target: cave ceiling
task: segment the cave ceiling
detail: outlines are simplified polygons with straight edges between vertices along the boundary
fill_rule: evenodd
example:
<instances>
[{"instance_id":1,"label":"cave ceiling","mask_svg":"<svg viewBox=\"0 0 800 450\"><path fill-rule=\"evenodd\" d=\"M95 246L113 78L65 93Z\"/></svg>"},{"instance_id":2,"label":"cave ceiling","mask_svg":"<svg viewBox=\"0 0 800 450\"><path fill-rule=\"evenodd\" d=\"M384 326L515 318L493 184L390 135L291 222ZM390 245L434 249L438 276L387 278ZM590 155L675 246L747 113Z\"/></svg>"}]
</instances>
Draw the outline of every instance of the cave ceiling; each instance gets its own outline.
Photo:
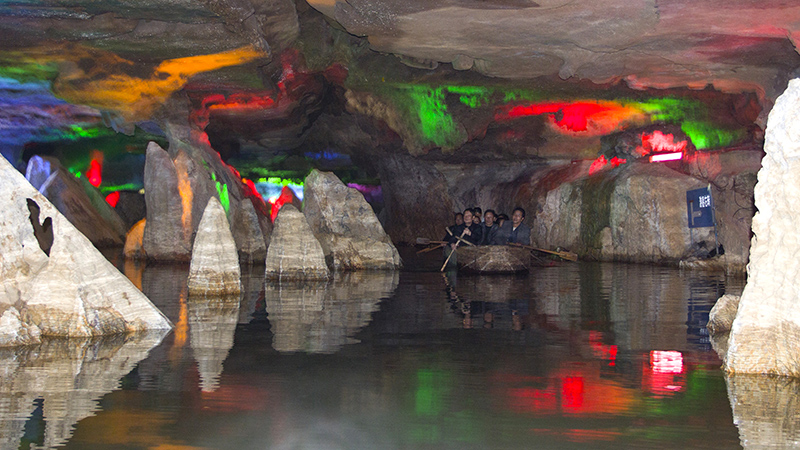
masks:
<instances>
[{"instance_id":1,"label":"cave ceiling","mask_svg":"<svg viewBox=\"0 0 800 450\"><path fill-rule=\"evenodd\" d=\"M4 37L0 52L0 143L7 158L21 160L26 152L52 148L54 143L96 139L119 133L143 140L164 135L165 122L183 121L206 132L211 143L227 160L268 167L277 158L319 152L345 153L362 162L378 152L401 151L423 158L465 162L515 158L594 158L609 136L664 123L699 149L739 145L758 145L768 110L800 65L796 44L800 35L800 5L790 1L601 0L592 2L557 0L412 0L401 2L386 0L110 0L21 0L0 3L0 32Z\"/></svg>"}]
</instances>

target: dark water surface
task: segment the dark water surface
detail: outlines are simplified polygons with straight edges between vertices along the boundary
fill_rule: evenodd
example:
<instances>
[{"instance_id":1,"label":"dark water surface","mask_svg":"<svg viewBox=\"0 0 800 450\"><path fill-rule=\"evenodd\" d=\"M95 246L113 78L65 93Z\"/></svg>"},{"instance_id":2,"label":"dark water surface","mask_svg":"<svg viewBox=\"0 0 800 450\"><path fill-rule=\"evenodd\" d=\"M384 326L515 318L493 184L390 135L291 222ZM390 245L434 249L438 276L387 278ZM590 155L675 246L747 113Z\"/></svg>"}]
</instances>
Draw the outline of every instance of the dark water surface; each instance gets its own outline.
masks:
<instances>
[{"instance_id":1,"label":"dark water surface","mask_svg":"<svg viewBox=\"0 0 800 450\"><path fill-rule=\"evenodd\" d=\"M741 292L743 280L670 268L622 264L572 263L532 271L528 276L445 276L438 272L438 257L417 261L410 252L403 273L352 273L322 284L263 284L263 267L244 269L244 295L239 299L199 299L186 296L186 266L123 267L125 272L176 325L170 334L83 341L48 341L37 347L0 351L0 444L2 448L139 449L321 449L740 448L739 430L735 424L720 361L711 347L705 328L709 311L720 294Z\"/></svg>"}]
</instances>

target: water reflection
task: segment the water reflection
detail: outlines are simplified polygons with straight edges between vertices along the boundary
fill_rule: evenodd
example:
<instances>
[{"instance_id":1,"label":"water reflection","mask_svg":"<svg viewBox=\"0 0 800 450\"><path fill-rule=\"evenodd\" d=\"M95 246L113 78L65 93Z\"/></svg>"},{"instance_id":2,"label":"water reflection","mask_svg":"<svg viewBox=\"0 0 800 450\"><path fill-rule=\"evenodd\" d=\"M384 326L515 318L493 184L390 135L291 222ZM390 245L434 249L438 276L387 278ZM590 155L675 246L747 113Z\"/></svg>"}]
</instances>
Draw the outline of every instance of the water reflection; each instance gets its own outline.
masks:
<instances>
[{"instance_id":1,"label":"water reflection","mask_svg":"<svg viewBox=\"0 0 800 450\"><path fill-rule=\"evenodd\" d=\"M274 337L272 346L276 351L285 352L334 353L344 345L359 342L351 336L357 331L367 325L371 319L373 312L377 311L379 302L392 294L399 283L399 273L392 271L365 271L357 272L338 273L331 282L306 282L268 281L265 286L265 304Z\"/></svg>"},{"instance_id":2,"label":"water reflection","mask_svg":"<svg viewBox=\"0 0 800 450\"><path fill-rule=\"evenodd\" d=\"M120 379L131 371L137 363L146 357L151 349L159 344L168 330L162 330L131 335L117 335L93 339L44 339L40 345L10 349L0 349L0 435L0 448L17 448L26 444L48 449L63 445L72 435L74 427L80 420L93 415L99 410L98 400L108 393L120 388Z\"/></svg>"},{"instance_id":3,"label":"water reflection","mask_svg":"<svg viewBox=\"0 0 800 450\"><path fill-rule=\"evenodd\" d=\"M800 443L800 419L797 414L800 410L800 380L786 378L751 375L728 375L726 379L729 397L734 419L739 431L741 445L745 448L797 448Z\"/></svg>"},{"instance_id":4,"label":"water reflection","mask_svg":"<svg viewBox=\"0 0 800 450\"><path fill-rule=\"evenodd\" d=\"M200 387L203 392L212 392L217 389L219 378L223 370L223 363L234 343L234 335L238 319L240 298L237 294L235 297L216 297L194 296L190 297L188 302L188 320L190 335L190 343L198 368L200 379Z\"/></svg>"}]
</instances>

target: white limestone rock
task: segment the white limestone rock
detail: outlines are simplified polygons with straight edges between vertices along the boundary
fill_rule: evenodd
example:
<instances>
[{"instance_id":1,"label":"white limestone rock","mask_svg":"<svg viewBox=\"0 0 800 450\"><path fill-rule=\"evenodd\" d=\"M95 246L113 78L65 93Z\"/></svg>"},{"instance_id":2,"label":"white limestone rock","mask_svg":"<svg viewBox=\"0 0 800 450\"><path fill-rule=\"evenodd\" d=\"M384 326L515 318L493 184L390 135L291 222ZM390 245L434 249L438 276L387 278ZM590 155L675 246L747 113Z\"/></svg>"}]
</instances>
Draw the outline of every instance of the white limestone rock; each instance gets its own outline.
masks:
<instances>
[{"instance_id":1,"label":"white limestone rock","mask_svg":"<svg viewBox=\"0 0 800 450\"><path fill-rule=\"evenodd\" d=\"M240 260L244 263L264 263L266 256L267 246L258 216L251 200L245 197L236 207L232 209L231 220L231 229L238 251Z\"/></svg>"},{"instance_id":2,"label":"white limestone rock","mask_svg":"<svg viewBox=\"0 0 800 450\"><path fill-rule=\"evenodd\" d=\"M19 313L15 307L8 307L0 316L0 347L34 344L40 342L40 338L41 332L37 326L32 324L27 324L22 321Z\"/></svg>"},{"instance_id":3,"label":"white limestone rock","mask_svg":"<svg viewBox=\"0 0 800 450\"><path fill-rule=\"evenodd\" d=\"M755 204L758 210L752 221L753 236L748 267L748 278L732 328L724 366L727 371L737 373L760 373L800 377L800 282L800 234L797 227L797 215L800 210L800 117L800 79L790 80L787 90L778 99L769 115L765 141L765 155L754 192Z\"/></svg>"},{"instance_id":4,"label":"white limestone rock","mask_svg":"<svg viewBox=\"0 0 800 450\"><path fill-rule=\"evenodd\" d=\"M231 294L239 294L241 289L240 284L240 269L236 245L223 207L215 197L211 197L208 202L199 225L193 246L188 283L189 292L214 295Z\"/></svg>"},{"instance_id":5,"label":"white limestone rock","mask_svg":"<svg viewBox=\"0 0 800 450\"><path fill-rule=\"evenodd\" d=\"M168 329L172 326L168 319L79 232L45 197L38 192L4 158L0 159L0 207L4 212L0 218L0 235L5 236L0 242L0 283L6 304L18 304L21 321L29 325L36 325L44 336L89 336L154 329ZM49 222L52 232L52 244L47 255L35 234L29 205L34 205L39 212L37 222Z\"/></svg>"},{"instance_id":6,"label":"white limestone rock","mask_svg":"<svg viewBox=\"0 0 800 450\"><path fill-rule=\"evenodd\" d=\"M299 279L322 280L329 278L329 270L325 262L325 258L322 247L319 242L314 236L304 215L291 204L286 204L280 210L275 221L270 243L267 254L265 276L269 279Z\"/></svg>"},{"instance_id":7,"label":"white limestone rock","mask_svg":"<svg viewBox=\"0 0 800 450\"><path fill-rule=\"evenodd\" d=\"M321 244L328 262L336 270L383 269L395 269L402 266L402 261L395 247L368 203L360 192L345 185L332 173L313 170L304 181L304 213L314 234Z\"/></svg>"},{"instance_id":8,"label":"white limestone rock","mask_svg":"<svg viewBox=\"0 0 800 450\"><path fill-rule=\"evenodd\" d=\"M707 324L708 330L713 334L729 332L738 309L740 296L726 294L719 298L709 313L709 320Z\"/></svg>"}]
</instances>

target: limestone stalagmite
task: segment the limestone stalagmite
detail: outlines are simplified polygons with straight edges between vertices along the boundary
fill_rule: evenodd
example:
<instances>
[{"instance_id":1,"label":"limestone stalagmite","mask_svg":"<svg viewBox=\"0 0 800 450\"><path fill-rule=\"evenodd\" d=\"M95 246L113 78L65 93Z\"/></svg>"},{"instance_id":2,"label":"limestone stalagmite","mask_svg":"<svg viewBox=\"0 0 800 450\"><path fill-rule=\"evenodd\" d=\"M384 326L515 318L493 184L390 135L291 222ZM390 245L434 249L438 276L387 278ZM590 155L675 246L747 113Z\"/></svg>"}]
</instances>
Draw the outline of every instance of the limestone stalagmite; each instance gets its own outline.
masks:
<instances>
[{"instance_id":1,"label":"limestone stalagmite","mask_svg":"<svg viewBox=\"0 0 800 450\"><path fill-rule=\"evenodd\" d=\"M231 219L231 229L239 253L240 261L247 263L263 263L266 257L266 243L257 214L250 199L245 198L232 210Z\"/></svg>"},{"instance_id":2,"label":"limestone stalagmite","mask_svg":"<svg viewBox=\"0 0 800 450\"><path fill-rule=\"evenodd\" d=\"M188 282L188 288L191 293L203 293L216 295L227 294L238 294L240 290L240 273L239 262L235 242L231 233L224 209L220 203L215 197L211 197L203 214L197 232L193 247Z\"/></svg>"},{"instance_id":3,"label":"limestone stalagmite","mask_svg":"<svg viewBox=\"0 0 800 450\"><path fill-rule=\"evenodd\" d=\"M766 373L800 377L800 285L797 281L800 276L800 234L797 227L797 215L800 210L800 109L800 80L795 79L778 99L769 115L765 143L765 153L754 194L757 211L752 223L753 235L748 268L748 280L742 294L737 314L732 326L725 366L728 371L740 373Z\"/></svg>"},{"instance_id":4,"label":"limestone stalagmite","mask_svg":"<svg viewBox=\"0 0 800 450\"><path fill-rule=\"evenodd\" d=\"M321 243L327 259L335 270L382 269L398 269L402 263L397 251L375 215L371 207L357 190L347 187L332 173L313 170L306 179L304 185L304 213L314 234Z\"/></svg>"},{"instance_id":5,"label":"limestone stalagmite","mask_svg":"<svg viewBox=\"0 0 800 450\"><path fill-rule=\"evenodd\" d=\"M124 224L114 210L105 201L100 193L95 187L88 184L83 184L71 174L55 158L44 158L35 155L29 161L26 176L36 188L52 202L56 207L77 229L97 246L102 247L122 245L125 232Z\"/></svg>"},{"instance_id":6,"label":"limestone stalagmite","mask_svg":"<svg viewBox=\"0 0 800 450\"><path fill-rule=\"evenodd\" d=\"M276 219L266 260L266 277L274 279L328 279L329 273L322 247L312 232L304 215L297 210L293 205L287 204L282 207Z\"/></svg>"},{"instance_id":7,"label":"limestone stalagmite","mask_svg":"<svg viewBox=\"0 0 800 450\"><path fill-rule=\"evenodd\" d=\"M142 247L149 258L155 260L167 260L190 261L192 232L191 219L191 209L192 193L188 186L180 186L176 169L167 152L154 142L149 142L147 149L144 178L145 194L147 213Z\"/></svg>"},{"instance_id":8,"label":"limestone stalagmite","mask_svg":"<svg viewBox=\"0 0 800 450\"><path fill-rule=\"evenodd\" d=\"M44 336L88 336L154 329L169 329L171 325L164 315L125 277L99 253L87 238L78 232L56 208L32 187L4 158L0 158L0 197L3 213L0 224L5 239L0 244L0 282L5 303L20 305L19 312L22 323L36 325ZM35 233L41 233L44 223L49 223L52 230L52 245L46 252ZM36 217L32 215L31 204L35 205Z\"/></svg>"}]
</instances>

